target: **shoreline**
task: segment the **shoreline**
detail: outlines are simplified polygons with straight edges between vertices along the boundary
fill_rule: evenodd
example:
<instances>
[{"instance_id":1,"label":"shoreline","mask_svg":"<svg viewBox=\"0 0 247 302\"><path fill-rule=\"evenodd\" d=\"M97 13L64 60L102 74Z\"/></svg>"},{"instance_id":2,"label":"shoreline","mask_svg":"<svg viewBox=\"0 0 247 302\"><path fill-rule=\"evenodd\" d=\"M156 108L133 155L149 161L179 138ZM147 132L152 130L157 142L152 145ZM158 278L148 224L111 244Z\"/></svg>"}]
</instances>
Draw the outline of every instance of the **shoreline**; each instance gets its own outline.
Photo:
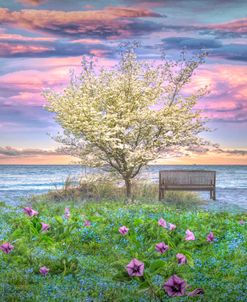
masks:
<instances>
[{"instance_id":1,"label":"shoreline","mask_svg":"<svg viewBox=\"0 0 247 302\"><path fill-rule=\"evenodd\" d=\"M79 179L89 176L96 176L98 170L94 169L94 170L76 165L15 165L11 166L7 165L0 165L0 200L13 200L18 203L18 199L30 195L42 193L63 188L63 187L68 179L68 175L70 175L70 183L74 181L77 183ZM215 206L232 208L236 205L244 210L247 210L247 166L183 166L176 166L172 165L168 166L158 166L148 166L140 175L140 179L144 179L154 183L157 187L158 175L159 170L166 169L175 169L178 167L188 169L201 169L202 167L209 170L214 168L217 172L216 188L217 198L216 203L210 202L211 208ZM208 200L208 193L198 193L203 199Z\"/></svg>"}]
</instances>

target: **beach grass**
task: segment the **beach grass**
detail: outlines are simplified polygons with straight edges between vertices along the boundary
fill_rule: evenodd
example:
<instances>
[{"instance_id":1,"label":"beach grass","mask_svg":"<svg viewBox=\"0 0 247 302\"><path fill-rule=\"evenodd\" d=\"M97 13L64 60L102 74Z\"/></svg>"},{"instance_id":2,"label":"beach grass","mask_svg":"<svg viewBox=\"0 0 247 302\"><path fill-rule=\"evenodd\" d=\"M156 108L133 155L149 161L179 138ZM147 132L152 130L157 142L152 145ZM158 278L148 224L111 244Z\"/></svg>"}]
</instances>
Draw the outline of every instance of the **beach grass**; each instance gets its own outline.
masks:
<instances>
[{"instance_id":1,"label":"beach grass","mask_svg":"<svg viewBox=\"0 0 247 302\"><path fill-rule=\"evenodd\" d=\"M168 203L146 202L127 205L121 201L75 201L71 200L55 202L50 200L45 201L44 197L32 201L32 207L39 212L38 216L28 217L21 208L11 207L1 203L0 221L1 235L0 243L9 242L15 247L9 254L0 253L1 264L0 283L0 301L7 301L141 301L246 301L247 297L245 291L247 267L246 262L246 225L238 222L242 220L246 222L247 214L213 213L189 207L185 209ZM202 287L204 294L193 298L186 295L182 297L169 297L163 288L164 284L174 273L188 283L187 293ZM130 277L126 270L126 266L134 257L145 264L144 275L140 277ZM163 254L156 252L155 245L161 242L167 244L170 248ZM176 257L177 252L186 255L187 263L179 266ZM195 234L195 240L185 241L185 233L188 228ZM43 266L49 267L49 273L44 277L38 270ZM126 226L130 231L124 236L119 233L120 226ZM49 224L51 228L46 232L41 231L41 222ZM208 243L206 236L211 230L214 234L215 240ZM167 228L161 226L157 223L161 217L167 222ZM176 230L169 230L169 223L176 224ZM69 217L65 217L64 208L69 208Z\"/></svg>"},{"instance_id":2,"label":"beach grass","mask_svg":"<svg viewBox=\"0 0 247 302\"><path fill-rule=\"evenodd\" d=\"M88 175L90 176L80 178L78 182L69 177L65 181L64 185L62 187L51 190L47 193L40 195L35 195L30 198L30 202L44 202L61 203L68 202L80 204L79 203L95 202L100 203L105 202L124 203L126 199L125 192L125 188L122 181L118 179L103 175ZM133 204L140 204L147 203L154 204L160 204L158 197L158 184L153 182L150 180L139 179L133 181L132 185L133 197ZM196 207L207 204L207 202L200 197L196 192L176 192L168 191L165 195L165 199L161 201L164 205L170 205L181 208Z\"/></svg>"}]
</instances>

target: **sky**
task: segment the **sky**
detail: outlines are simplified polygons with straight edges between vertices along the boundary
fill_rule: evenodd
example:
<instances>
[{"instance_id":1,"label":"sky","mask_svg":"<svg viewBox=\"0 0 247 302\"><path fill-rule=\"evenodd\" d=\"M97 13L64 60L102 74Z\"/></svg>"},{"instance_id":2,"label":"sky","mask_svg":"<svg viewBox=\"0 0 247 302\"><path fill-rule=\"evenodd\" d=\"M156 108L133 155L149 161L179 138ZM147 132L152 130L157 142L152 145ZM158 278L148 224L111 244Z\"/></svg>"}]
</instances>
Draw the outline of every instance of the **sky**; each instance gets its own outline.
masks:
<instances>
[{"instance_id":1,"label":"sky","mask_svg":"<svg viewBox=\"0 0 247 302\"><path fill-rule=\"evenodd\" d=\"M49 88L61 91L69 81L71 70L79 71L82 56L87 55L94 56L99 65L113 66L118 58L119 43L129 41L139 41L141 45L139 52L140 59L159 59L160 49L166 52L168 59L175 59L183 48L188 53L193 53L204 48L208 53L206 63L199 68L189 89L197 88L208 85L210 94L202 98L197 106L209 119L208 126L213 130L201 135L220 146L218 151L194 151L178 157L168 156L157 163L174 164L247 164L247 29L247 1L243 0L230 1L226 0L154 0L150 1L130 0L102 0L94 1L72 0L0 0L0 164L65 164L74 163L75 159L56 153L57 145L51 137L61 130L54 121L52 114L44 109L45 101L41 94L44 89Z\"/></svg>"}]
</instances>

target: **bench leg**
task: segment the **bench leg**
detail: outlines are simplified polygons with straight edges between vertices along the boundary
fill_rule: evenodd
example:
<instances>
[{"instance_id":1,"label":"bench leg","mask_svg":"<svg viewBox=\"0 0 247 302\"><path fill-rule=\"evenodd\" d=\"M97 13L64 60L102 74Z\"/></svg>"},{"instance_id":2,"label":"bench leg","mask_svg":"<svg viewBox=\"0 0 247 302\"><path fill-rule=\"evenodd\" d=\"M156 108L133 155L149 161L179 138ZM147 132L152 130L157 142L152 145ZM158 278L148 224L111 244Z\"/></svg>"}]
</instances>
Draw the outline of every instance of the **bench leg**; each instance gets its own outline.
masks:
<instances>
[{"instance_id":1,"label":"bench leg","mask_svg":"<svg viewBox=\"0 0 247 302\"><path fill-rule=\"evenodd\" d=\"M213 190L212 194L213 192L213 200L216 200L216 190Z\"/></svg>"},{"instance_id":2,"label":"bench leg","mask_svg":"<svg viewBox=\"0 0 247 302\"><path fill-rule=\"evenodd\" d=\"M160 202L163 198L164 200L164 189L160 189L159 192L159 200Z\"/></svg>"},{"instance_id":3,"label":"bench leg","mask_svg":"<svg viewBox=\"0 0 247 302\"><path fill-rule=\"evenodd\" d=\"M210 199L216 200L216 191L214 190L210 190Z\"/></svg>"}]
</instances>

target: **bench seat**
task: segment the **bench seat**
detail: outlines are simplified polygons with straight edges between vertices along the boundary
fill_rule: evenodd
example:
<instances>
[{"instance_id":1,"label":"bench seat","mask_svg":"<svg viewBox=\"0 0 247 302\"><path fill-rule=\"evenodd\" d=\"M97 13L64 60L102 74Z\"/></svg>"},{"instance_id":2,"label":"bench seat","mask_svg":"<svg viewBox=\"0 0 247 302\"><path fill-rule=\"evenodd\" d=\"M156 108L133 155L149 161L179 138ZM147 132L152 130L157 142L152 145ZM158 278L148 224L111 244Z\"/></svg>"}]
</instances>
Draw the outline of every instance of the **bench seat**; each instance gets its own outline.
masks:
<instances>
[{"instance_id":1,"label":"bench seat","mask_svg":"<svg viewBox=\"0 0 247 302\"><path fill-rule=\"evenodd\" d=\"M198 190L196 189L207 190L214 189L214 186L210 185L211 186L207 185L164 185L160 187L163 189L168 189L173 190L171 189L178 190Z\"/></svg>"}]
</instances>

